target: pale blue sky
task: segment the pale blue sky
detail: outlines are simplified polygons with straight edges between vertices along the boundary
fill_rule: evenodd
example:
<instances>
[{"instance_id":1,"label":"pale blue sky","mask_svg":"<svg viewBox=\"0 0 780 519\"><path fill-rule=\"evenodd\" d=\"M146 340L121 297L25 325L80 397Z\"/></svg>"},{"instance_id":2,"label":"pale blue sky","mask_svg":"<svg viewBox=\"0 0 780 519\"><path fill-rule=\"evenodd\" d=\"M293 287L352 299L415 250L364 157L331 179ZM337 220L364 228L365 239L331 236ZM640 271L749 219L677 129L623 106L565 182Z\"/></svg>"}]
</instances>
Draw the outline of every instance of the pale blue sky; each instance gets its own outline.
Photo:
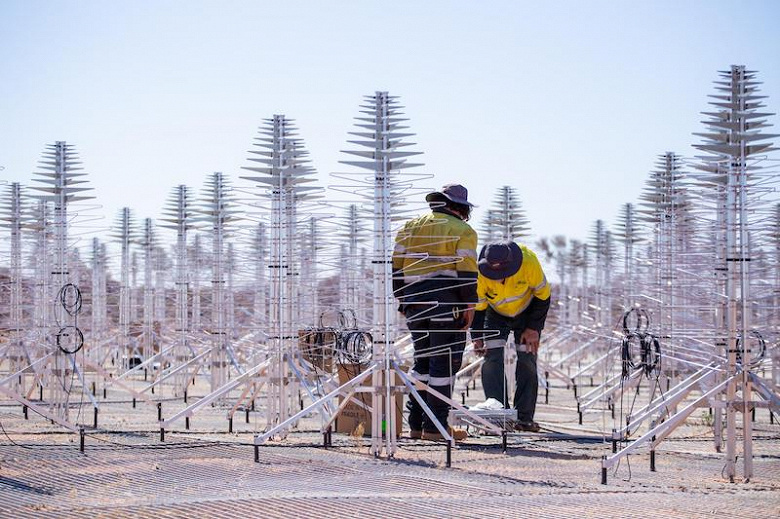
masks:
<instances>
[{"instance_id":1,"label":"pale blue sky","mask_svg":"<svg viewBox=\"0 0 780 519\"><path fill-rule=\"evenodd\" d=\"M157 217L172 187L182 182L199 190L209 172L223 171L237 182L261 119L281 112L296 120L323 185L331 172L345 170L338 164L362 96L383 89L401 97L427 171L435 176L432 187L454 180L467 185L476 204L475 221L479 224L497 187L507 184L517 187L535 234L585 238L597 218L613 223L622 203L636 201L657 155L669 150L692 157L694 141L718 71L739 63L759 71L770 111L780 111L780 1L583 1L551 2L503 1L132 1L48 1L4 0L0 5L0 161L0 180L29 182L45 144L64 139L78 147L108 227L120 207L131 206L138 217Z\"/></svg>"}]
</instances>

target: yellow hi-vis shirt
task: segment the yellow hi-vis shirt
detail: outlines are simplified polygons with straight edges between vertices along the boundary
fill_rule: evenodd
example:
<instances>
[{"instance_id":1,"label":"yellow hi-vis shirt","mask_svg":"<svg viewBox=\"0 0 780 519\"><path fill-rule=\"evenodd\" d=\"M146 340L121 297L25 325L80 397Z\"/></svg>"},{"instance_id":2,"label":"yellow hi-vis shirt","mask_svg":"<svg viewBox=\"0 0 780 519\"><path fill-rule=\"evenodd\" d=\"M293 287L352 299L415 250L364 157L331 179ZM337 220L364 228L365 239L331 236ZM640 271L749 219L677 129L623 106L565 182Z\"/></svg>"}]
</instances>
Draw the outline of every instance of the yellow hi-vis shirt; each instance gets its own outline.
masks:
<instances>
[{"instance_id":1,"label":"yellow hi-vis shirt","mask_svg":"<svg viewBox=\"0 0 780 519\"><path fill-rule=\"evenodd\" d=\"M477 233L464 221L449 214L438 212L433 212L410 220L398 233L392 259L393 271L403 274L403 280L406 284L432 277L459 277L459 273L469 273L476 277L477 270L476 255Z\"/></svg>"},{"instance_id":2,"label":"yellow hi-vis shirt","mask_svg":"<svg viewBox=\"0 0 780 519\"><path fill-rule=\"evenodd\" d=\"M524 245L518 244L522 252L523 259L520 269L513 275L502 280L492 280L479 273L477 287L478 302L476 306L476 311L484 311L489 306L498 313L507 317L516 317L528 308L534 296L541 300L548 300L551 293L550 286L543 271L536 255Z\"/></svg>"}]
</instances>

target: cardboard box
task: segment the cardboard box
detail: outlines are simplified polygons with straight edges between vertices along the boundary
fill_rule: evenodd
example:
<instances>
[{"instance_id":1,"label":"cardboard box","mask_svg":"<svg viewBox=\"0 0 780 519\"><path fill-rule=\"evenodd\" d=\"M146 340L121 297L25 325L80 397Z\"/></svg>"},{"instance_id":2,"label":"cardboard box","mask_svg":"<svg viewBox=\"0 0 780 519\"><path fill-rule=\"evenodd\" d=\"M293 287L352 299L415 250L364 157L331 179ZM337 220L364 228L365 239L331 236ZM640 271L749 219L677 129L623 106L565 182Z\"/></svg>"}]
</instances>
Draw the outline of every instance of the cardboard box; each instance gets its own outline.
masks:
<instances>
[{"instance_id":1,"label":"cardboard box","mask_svg":"<svg viewBox=\"0 0 780 519\"><path fill-rule=\"evenodd\" d=\"M307 330L299 330L298 334L299 338L299 347L303 358L312 364L316 370L329 374L333 373L333 361L335 350L336 334L332 331L327 330L309 329Z\"/></svg>"},{"instance_id":2,"label":"cardboard box","mask_svg":"<svg viewBox=\"0 0 780 519\"><path fill-rule=\"evenodd\" d=\"M344 408L337 418L335 429L337 433L343 433L353 435L358 433L362 423L362 436L372 436L371 405L371 392L360 392L354 394L351 400ZM402 428L403 395L402 390L403 382L396 373L395 382L397 390L394 396L396 434L400 435ZM367 367L357 364L339 364L338 369L339 385L343 385L362 372ZM362 382L363 387L371 387L372 381L372 375ZM340 396L339 403L343 402L344 397ZM362 407L358 402L363 403Z\"/></svg>"}]
</instances>

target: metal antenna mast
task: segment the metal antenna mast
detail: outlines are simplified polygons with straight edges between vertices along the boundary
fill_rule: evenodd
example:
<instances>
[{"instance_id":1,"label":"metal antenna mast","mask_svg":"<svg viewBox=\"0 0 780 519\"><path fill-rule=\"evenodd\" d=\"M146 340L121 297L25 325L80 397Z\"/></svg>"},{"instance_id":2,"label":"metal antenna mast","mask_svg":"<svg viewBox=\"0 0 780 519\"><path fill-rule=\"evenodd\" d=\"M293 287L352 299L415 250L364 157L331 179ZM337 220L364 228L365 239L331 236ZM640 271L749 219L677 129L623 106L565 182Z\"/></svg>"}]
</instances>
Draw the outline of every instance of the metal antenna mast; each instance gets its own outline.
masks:
<instances>
[{"instance_id":1,"label":"metal antenna mast","mask_svg":"<svg viewBox=\"0 0 780 519\"><path fill-rule=\"evenodd\" d=\"M164 248L159 244L154 247L152 259L153 263L155 280L154 285L154 320L157 326L161 328L162 324L166 319L166 308L165 283L166 275L172 265L169 257Z\"/></svg>"},{"instance_id":2,"label":"metal antenna mast","mask_svg":"<svg viewBox=\"0 0 780 519\"><path fill-rule=\"evenodd\" d=\"M626 203L622 208L619 217L619 222L614 233L618 239L624 246L623 289L623 307L627 309L634 306L634 283L635 279L634 264L635 260L634 253L634 244L641 242L642 240L637 222L637 217L634 205L630 203Z\"/></svg>"},{"instance_id":3,"label":"metal antenna mast","mask_svg":"<svg viewBox=\"0 0 780 519\"><path fill-rule=\"evenodd\" d=\"M605 278L607 269L607 257L606 230L604 221L599 219L594 224L591 233L591 246L595 256L595 301L596 309L594 313L597 327L601 327L605 322L605 294L607 287Z\"/></svg>"},{"instance_id":4,"label":"metal antenna mast","mask_svg":"<svg viewBox=\"0 0 780 519\"><path fill-rule=\"evenodd\" d=\"M705 113L710 119L704 122L709 132L696 134L704 139L704 143L693 146L709 154L697 168L708 173L713 190L725 199L725 272L725 297L727 301L723 334L726 339L727 366L729 381L726 391L726 474L732 482L736 474L736 412L743 412L743 457L744 479L749 480L752 476L752 424L749 409L752 398L754 378L750 374L751 352L748 346L752 298L749 265L750 257L748 234L751 228L750 214L762 201L753 197L762 191L759 181L763 175L758 160L774 149L772 143L760 142L778 135L762 134L761 130L769 126L765 118L771 114L759 111L763 106L754 71L749 71L742 65L733 65L730 70L721 72L721 81L715 81L717 93L710 104L717 110ZM741 391L741 400L736 394Z\"/></svg>"},{"instance_id":5,"label":"metal antenna mast","mask_svg":"<svg viewBox=\"0 0 780 519\"><path fill-rule=\"evenodd\" d=\"M372 131L375 145L373 160L366 163L351 163L356 166L372 170L374 175L374 210L373 307L373 360L382 369L374 371L372 383L375 390L372 394L372 453L376 456L381 455L383 435L386 431L385 446L388 456L395 453L395 413L393 404L392 349L395 339L391 316L394 311L394 301L392 285L392 252L394 244L394 229L392 223L392 202L400 192L393 178L400 166L410 167L415 164L405 164L405 160L400 160L393 164L392 159L398 156L395 152L397 140L393 139L394 130L398 125L394 117L399 112L391 106L397 103L385 92L376 92L372 103L363 107L374 110L374 120L368 125L360 125ZM400 156L416 155L420 152L400 152ZM380 388L384 390L384 394L377 392Z\"/></svg>"},{"instance_id":6,"label":"metal antenna mast","mask_svg":"<svg viewBox=\"0 0 780 519\"><path fill-rule=\"evenodd\" d=\"M0 227L8 228L10 236L10 304L9 327L11 331L10 348L6 355L10 362L10 369L12 373L20 372L25 367L32 363L26 348L23 331L25 326L22 304L22 230L28 217L23 199L23 191L20 183L12 183L3 197L3 211L0 217ZM25 390L24 375L20 374L18 378L11 381L12 389L21 395Z\"/></svg>"},{"instance_id":7,"label":"metal antenna mast","mask_svg":"<svg viewBox=\"0 0 780 519\"><path fill-rule=\"evenodd\" d=\"M255 269L253 320L253 326L255 333L265 327L268 321L267 317L268 299L268 289L266 277L268 250L268 241L265 223L261 222L256 226L252 241L252 250Z\"/></svg>"},{"instance_id":8,"label":"metal antenna mast","mask_svg":"<svg viewBox=\"0 0 780 519\"><path fill-rule=\"evenodd\" d=\"M33 326L39 335L38 339L41 343L45 342L45 338L48 326L47 298L48 292L50 267L49 246L51 231L51 203L39 199L33 208L31 227L34 232L35 238L33 257L35 261L35 287L33 301Z\"/></svg>"},{"instance_id":9,"label":"metal antenna mast","mask_svg":"<svg viewBox=\"0 0 780 519\"><path fill-rule=\"evenodd\" d=\"M764 351L751 349L751 338L767 328L764 323L756 323L756 330L751 320L758 300L769 295L764 279L755 279L749 268L758 257L751 257L751 237L770 215L762 210L777 178L776 168L764 168L767 153L775 150L770 143L760 142L776 136L761 133L770 114L758 111L762 106L754 73L733 65L729 71L722 72L712 104L716 111L706 112L708 132L698 134L705 142L693 147L707 153L696 166L702 206L701 219L708 219L716 237L713 244L697 237L699 248L710 248L706 266L712 269L715 289L702 294L713 299L709 312L698 312L699 319L714 317L715 326L698 324L693 333L694 345L678 344L663 356L682 372L690 364L685 360L693 355L695 372L630 418L631 425L621 426L618 435L635 430L644 419L656 415L650 429L622 450L602 461L602 483L606 478L606 470L644 443L650 444L652 471L656 446L700 407L710 406L715 411L714 430L716 450L721 446L721 409L726 413L726 448L725 475L733 482L736 475L737 443L737 413L742 412L742 454L744 479L748 482L753 475L752 429L751 408L762 404L753 398L759 395L773 411L780 401L775 388L755 372L763 360ZM678 250L693 255L685 248L695 235L686 191L677 178L677 157L668 153L663 157L655 182L645 199L651 203L648 219L655 215L657 239L654 253L661 258L657 287L663 310L677 316L685 307L690 289L682 291L675 297L672 283L680 270L676 267ZM702 393L678 412L676 408L695 389ZM673 335L679 318L664 317L669 336ZM669 299L662 296L665 289L670 293ZM678 339L687 338L680 332Z\"/></svg>"},{"instance_id":10,"label":"metal antenna mast","mask_svg":"<svg viewBox=\"0 0 780 519\"><path fill-rule=\"evenodd\" d=\"M187 185L179 185L173 189L164 211L161 227L174 230L176 234L175 257L174 261L175 305L175 345L173 355L175 364L183 364L190 356L194 356L195 352L189 343L190 335L188 312L188 287L189 289L187 242L188 232L193 226L192 222L193 216L190 207L190 193ZM176 394L186 391L192 376L182 369L175 385Z\"/></svg>"},{"instance_id":11,"label":"metal antenna mast","mask_svg":"<svg viewBox=\"0 0 780 519\"><path fill-rule=\"evenodd\" d=\"M202 313L200 276L204 253L201 241L201 235L196 233L194 236L190 252L191 255L189 265L192 290L191 329L196 333L202 331Z\"/></svg>"},{"instance_id":12,"label":"metal antenna mast","mask_svg":"<svg viewBox=\"0 0 780 519\"><path fill-rule=\"evenodd\" d=\"M131 246L135 237L135 225L130 208L124 207L119 212L111 235L120 243L120 275L119 298L119 312L118 321L119 331L118 344L119 350L115 357L118 362L127 359L127 364L122 367L126 369L130 367L130 360L135 354L130 337L131 302L130 291L130 256Z\"/></svg>"},{"instance_id":13,"label":"metal antenna mast","mask_svg":"<svg viewBox=\"0 0 780 519\"><path fill-rule=\"evenodd\" d=\"M580 296L581 317L589 316L590 302L590 294L591 292L589 270L590 262L589 253L590 247L588 243L580 243L579 248L580 254L578 258L578 267L581 269L582 281Z\"/></svg>"},{"instance_id":14,"label":"metal antenna mast","mask_svg":"<svg viewBox=\"0 0 780 519\"><path fill-rule=\"evenodd\" d=\"M487 209L479 234L480 240L487 244L501 239L499 232L501 232L493 224L497 217L495 209Z\"/></svg>"},{"instance_id":15,"label":"metal antenna mast","mask_svg":"<svg viewBox=\"0 0 780 519\"><path fill-rule=\"evenodd\" d=\"M130 254L130 261L129 265L130 279L128 292L129 294L129 319L132 326L135 326L138 320L138 310L139 310L137 289L138 285L138 273L139 269L138 260L138 255L136 250L132 250ZM138 235L136 234L135 238L138 239Z\"/></svg>"},{"instance_id":16,"label":"metal antenna mast","mask_svg":"<svg viewBox=\"0 0 780 519\"><path fill-rule=\"evenodd\" d=\"M153 256L156 243L153 222L151 218L146 218L144 221L143 232L140 244L143 249L144 257L144 277L143 300L143 314L144 318L143 323L141 345L141 351L142 357L145 361L154 354L153 348L154 340L154 294L153 271Z\"/></svg>"},{"instance_id":17,"label":"metal antenna mast","mask_svg":"<svg viewBox=\"0 0 780 519\"><path fill-rule=\"evenodd\" d=\"M686 188L683 183L682 157L672 152L667 152L658 158L655 169L651 173L644 192L641 196L643 220L650 227L655 239L653 247L657 260L654 265L655 274L654 297L658 303L655 321L664 334L669 337L668 346L673 354L675 342L676 308L677 273L680 251L680 237L684 235L686 222L689 218L690 204ZM674 363L670 374L675 374Z\"/></svg>"},{"instance_id":18,"label":"metal antenna mast","mask_svg":"<svg viewBox=\"0 0 780 519\"><path fill-rule=\"evenodd\" d=\"M483 232L487 237L487 242L496 240L505 241L527 238L530 234L530 224L523 209L516 189L509 186L504 186L498 189L483 224Z\"/></svg>"},{"instance_id":19,"label":"metal antenna mast","mask_svg":"<svg viewBox=\"0 0 780 519\"><path fill-rule=\"evenodd\" d=\"M93 361L101 367L110 353L109 349L104 347L108 324L107 307L106 252L105 245L97 238L93 238L92 243L91 261L92 275L92 297L91 320L91 330L93 348L91 352Z\"/></svg>"},{"instance_id":20,"label":"metal antenna mast","mask_svg":"<svg viewBox=\"0 0 780 519\"><path fill-rule=\"evenodd\" d=\"M231 341L237 339L237 333L235 315L235 292L234 277L236 262L234 244L230 241L227 245L225 268L226 290L225 306L227 334Z\"/></svg>"},{"instance_id":21,"label":"metal antenna mast","mask_svg":"<svg viewBox=\"0 0 780 519\"><path fill-rule=\"evenodd\" d=\"M208 222L212 235L212 276L211 327L210 332L212 338L211 381L212 392L223 386L228 379L228 369L232 355L228 330L225 256L225 240L229 224L235 221L236 211L231 208L233 200L230 194L230 187L222 173L216 171L210 177L203 192L201 207L196 211L202 215L202 222Z\"/></svg>"},{"instance_id":22,"label":"metal antenna mast","mask_svg":"<svg viewBox=\"0 0 780 519\"><path fill-rule=\"evenodd\" d=\"M303 290L297 302L299 321L311 325L317 322L317 318L320 314L319 307L317 263L318 259L318 251L320 247L320 234L315 217L309 217L303 245L301 252L300 286Z\"/></svg>"},{"instance_id":23,"label":"metal antenna mast","mask_svg":"<svg viewBox=\"0 0 780 519\"><path fill-rule=\"evenodd\" d=\"M83 334L74 326L70 328L66 324L80 309L80 296L77 301L67 287L75 280L70 271L69 252L69 222L73 215L68 215L68 206L73 203L94 198L84 193L92 188L79 187L87 182L80 179L86 174L78 172L82 170L73 146L58 140L54 145L49 145L43 155L43 160L39 161L41 172L34 173L40 177L33 180L45 185L31 188L44 194L34 196L45 202L53 202L54 249L52 270L45 274L52 279L51 289L57 291L48 294L49 301L63 301L63 304L56 303L52 314L58 328L46 336L50 346L55 352L53 373L57 381L49 384L50 401L53 412L61 418L68 419L68 403L73 370L79 371L74 355L83 345Z\"/></svg>"},{"instance_id":24,"label":"metal antenna mast","mask_svg":"<svg viewBox=\"0 0 780 519\"><path fill-rule=\"evenodd\" d=\"M308 155L292 121L283 115L275 115L270 119L266 119L260 129L261 136L255 138L257 150L249 151L255 156L248 160L259 164L242 168L261 175L241 178L266 185L266 191L262 196L270 201L270 260L269 334L273 350L269 381L267 426L270 430L276 423L281 424L287 420L298 401L295 378L291 374L289 364L297 347L296 319L294 313L299 296L299 264L296 252L297 216L301 204L311 198L311 191L319 188L304 186L315 179L309 178L315 171L309 164Z\"/></svg>"},{"instance_id":25,"label":"metal antenna mast","mask_svg":"<svg viewBox=\"0 0 780 519\"><path fill-rule=\"evenodd\" d=\"M359 261L363 256L359 254L359 245L366 240L363 236L364 230L361 222L356 204L350 204L347 209L345 218L346 230L341 234L347 241L343 253L344 268L341 273L344 290L344 306L353 310L361 323L361 318L365 318L364 304L361 298L361 284L365 283Z\"/></svg>"}]
</instances>

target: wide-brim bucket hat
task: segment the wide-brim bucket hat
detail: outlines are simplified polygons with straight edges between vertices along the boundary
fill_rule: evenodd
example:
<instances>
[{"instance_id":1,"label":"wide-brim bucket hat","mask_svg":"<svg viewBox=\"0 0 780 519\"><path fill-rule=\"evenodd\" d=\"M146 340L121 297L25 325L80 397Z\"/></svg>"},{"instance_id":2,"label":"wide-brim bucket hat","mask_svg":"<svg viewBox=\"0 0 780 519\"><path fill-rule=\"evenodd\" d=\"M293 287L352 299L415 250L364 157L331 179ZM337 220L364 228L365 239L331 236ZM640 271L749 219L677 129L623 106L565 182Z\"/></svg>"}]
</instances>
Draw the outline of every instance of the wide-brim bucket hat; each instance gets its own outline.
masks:
<instances>
[{"instance_id":1,"label":"wide-brim bucket hat","mask_svg":"<svg viewBox=\"0 0 780 519\"><path fill-rule=\"evenodd\" d=\"M511 276L517 272L521 267L523 258L521 249L517 244L511 241L486 244L480 251L478 265L479 272L484 276L493 280L500 280Z\"/></svg>"},{"instance_id":2,"label":"wide-brim bucket hat","mask_svg":"<svg viewBox=\"0 0 780 519\"><path fill-rule=\"evenodd\" d=\"M468 192L466 188L459 184L447 184L439 191L432 192L426 195L426 201L431 202L445 198L455 203L476 207L476 206L468 201Z\"/></svg>"}]
</instances>

